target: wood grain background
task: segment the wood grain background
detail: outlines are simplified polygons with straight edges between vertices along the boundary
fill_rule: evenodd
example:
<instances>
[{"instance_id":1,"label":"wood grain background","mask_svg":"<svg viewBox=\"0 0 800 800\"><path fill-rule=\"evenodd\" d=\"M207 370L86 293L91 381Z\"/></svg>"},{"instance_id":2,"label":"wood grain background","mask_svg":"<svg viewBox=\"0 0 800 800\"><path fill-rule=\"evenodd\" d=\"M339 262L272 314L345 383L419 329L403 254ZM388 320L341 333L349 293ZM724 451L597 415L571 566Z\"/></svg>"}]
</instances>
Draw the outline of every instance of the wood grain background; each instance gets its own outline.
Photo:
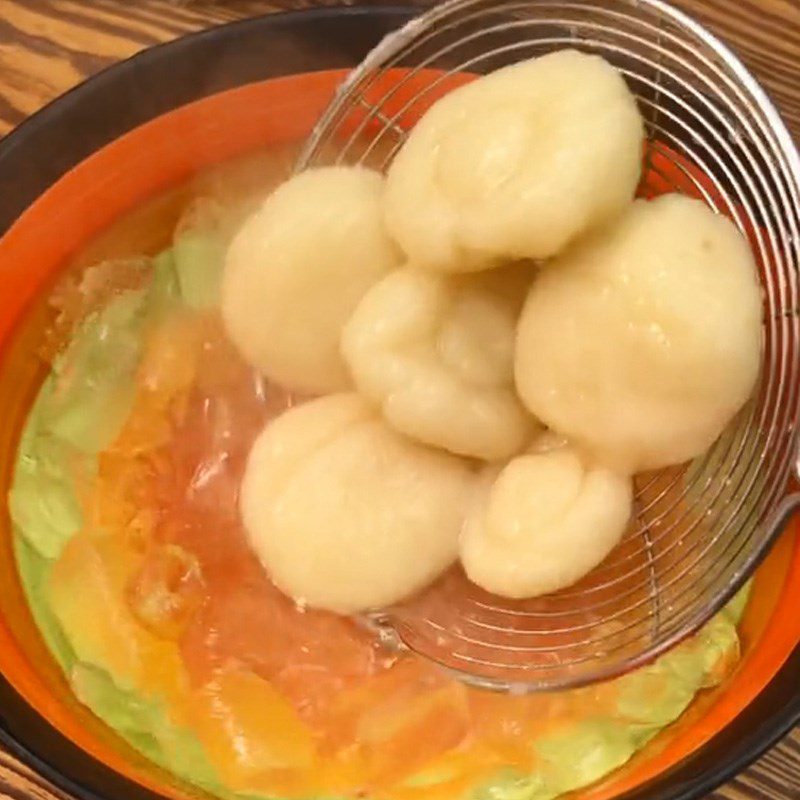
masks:
<instances>
[{"instance_id":1,"label":"wood grain background","mask_svg":"<svg viewBox=\"0 0 800 800\"><path fill-rule=\"evenodd\" d=\"M332 2L237 0L0 0L0 137L47 102L95 72L146 47L169 40L186 33L241 18L281 10L336 4ZM800 142L800 0L672 0L714 30L735 49L776 101L796 140ZM708 798L715 800L800 800L800 729L758 763ZM62 795L10 756L0 751L0 800L54 800Z\"/></svg>"}]
</instances>

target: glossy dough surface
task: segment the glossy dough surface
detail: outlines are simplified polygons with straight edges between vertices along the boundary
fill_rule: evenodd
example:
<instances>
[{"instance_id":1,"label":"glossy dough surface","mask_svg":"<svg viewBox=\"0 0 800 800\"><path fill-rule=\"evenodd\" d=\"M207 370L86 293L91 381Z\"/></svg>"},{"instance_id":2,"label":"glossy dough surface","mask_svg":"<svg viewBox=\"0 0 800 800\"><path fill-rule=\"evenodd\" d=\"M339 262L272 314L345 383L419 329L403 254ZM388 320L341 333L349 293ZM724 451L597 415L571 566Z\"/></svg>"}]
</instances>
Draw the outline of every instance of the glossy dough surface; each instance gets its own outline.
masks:
<instances>
[{"instance_id":1,"label":"glossy dough surface","mask_svg":"<svg viewBox=\"0 0 800 800\"><path fill-rule=\"evenodd\" d=\"M761 300L755 265L748 244L729 220L715 214L700 202L676 194L648 202L638 200L617 224L580 242L546 268L531 289L520 320L515 369L518 392L529 409L550 427L576 441L604 461L624 471L635 472L681 463L706 451L751 394L759 369L761 337Z\"/></svg>"},{"instance_id":2,"label":"glossy dough surface","mask_svg":"<svg viewBox=\"0 0 800 800\"><path fill-rule=\"evenodd\" d=\"M246 358L271 379L291 389L314 393L339 390L349 385L348 375L339 353L339 340L342 326L366 290L399 262L399 252L386 233L382 221L380 200L383 190L383 178L377 173L357 167L330 167L303 172L280 186L246 222L228 249L222 285L222 313L229 336Z\"/></svg>"},{"instance_id":3,"label":"glossy dough surface","mask_svg":"<svg viewBox=\"0 0 800 800\"><path fill-rule=\"evenodd\" d=\"M365 295L344 330L341 348L359 390L380 406L387 421L397 430L420 441L462 455L492 460L508 457L522 450L530 439L534 423L519 401L513 386L513 351L517 317L532 273L521 265L476 276L452 277L405 268L391 273Z\"/></svg>"},{"instance_id":4,"label":"glossy dough surface","mask_svg":"<svg viewBox=\"0 0 800 800\"><path fill-rule=\"evenodd\" d=\"M251 450L241 490L240 508L252 547L277 587L300 603L346 614L381 607L400 601L433 580L457 558L459 529L474 476L461 459L420 446L396 434L359 396L347 393L328 396L289 410L266 427Z\"/></svg>"},{"instance_id":5,"label":"glossy dough surface","mask_svg":"<svg viewBox=\"0 0 800 800\"><path fill-rule=\"evenodd\" d=\"M462 535L460 549L461 562L469 579L489 592L509 598L529 598L553 592L573 584L602 562L621 539L631 514L632 486L631 479L601 467L587 465L573 448L566 446L517 456L502 468L486 467Z\"/></svg>"},{"instance_id":6,"label":"glossy dough surface","mask_svg":"<svg viewBox=\"0 0 800 800\"><path fill-rule=\"evenodd\" d=\"M387 227L412 261L419 267L451 271L482 269L506 258L546 258L557 253L578 234L618 213L633 197L639 178L644 127L634 99L621 75L602 58L568 49L506 67L452 91L436 103L413 129L388 171L385 202Z\"/></svg>"}]
</instances>

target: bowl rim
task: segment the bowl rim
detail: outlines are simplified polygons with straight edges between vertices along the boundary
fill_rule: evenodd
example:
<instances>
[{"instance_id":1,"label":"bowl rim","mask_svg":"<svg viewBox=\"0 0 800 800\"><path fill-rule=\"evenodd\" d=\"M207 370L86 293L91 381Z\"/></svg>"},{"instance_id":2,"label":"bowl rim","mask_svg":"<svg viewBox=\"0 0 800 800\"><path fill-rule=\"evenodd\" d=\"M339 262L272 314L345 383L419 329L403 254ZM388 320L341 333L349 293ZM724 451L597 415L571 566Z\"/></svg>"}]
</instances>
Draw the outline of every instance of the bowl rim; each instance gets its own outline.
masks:
<instances>
[{"instance_id":1,"label":"bowl rim","mask_svg":"<svg viewBox=\"0 0 800 800\"><path fill-rule=\"evenodd\" d=\"M365 6L339 4L347 0L334 0L334 5L268 13L229 22L181 35L174 39L156 44L106 66L46 103L0 138L0 178L18 156L15 151L34 139L54 130L54 125L63 115L115 87L122 78L134 79L137 72L184 56L208 43L219 43L224 40L234 40L242 33L262 28L267 33L277 36L285 29L328 21L393 18L398 26L424 10L424 6L411 7L388 2ZM4 196L12 193L0 192L0 238L4 235L31 202L73 167L96 150L88 139L82 152L68 161L62 162L57 169L50 170L30 197L14 195L10 203ZM107 140L174 108L169 96L161 96L151 107L149 112L133 113L128 124L116 124L112 121L102 132ZM192 94L190 102L239 84L231 84ZM270 77L293 74L291 70L272 70ZM94 117L92 122L105 122ZM9 206L1 205L5 199Z\"/></svg>"},{"instance_id":2,"label":"bowl rim","mask_svg":"<svg viewBox=\"0 0 800 800\"><path fill-rule=\"evenodd\" d=\"M306 28L311 24L326 20L379 19L407 20L422 9L391 5L335 6L269 14L237 21L189 34L145 50L110 66L55 99L20 124L0 141L0 181L7 165L17 157L16 151L40 137L54 131L65 114L86 104L90 107L103 94L114 88L122 78L131 79L142 69L164 67L184 55L201 52L206 43L234 40L243 32L259 30L265 35L278 35L285 29ZM769 685L744 712L706 744L670 770L619 797L625 800L697 800L748 766L800 722L800 648L799 644L793 654L773 678ZM115 796L153 799L161 796L131 781L87 754L47 723L13 688L4 676L0 675L0 697L15 700L13 706L26 709L37 727L46 726L62 748L72 749L98 773L107 772L121 792L108 793L95 790L84 781L67 774L45 757L36 752L35 737L20 735L9 722L11 706L5 705L0 718L0 742L24 763L63 790L83 800L108 800ZM30 203L71 168L97 148L87 143L88 150L54 166L32 190L33 197L16 196L17 212L11 204L5 212L0 207L0 237ZM109 141L127 130L175 107L162 97L163 107L153 107L151 115L142 111L133 123L112 121L103 133ZM193 95L196 100L221 89Z\"/></svg>"}]
</instances>

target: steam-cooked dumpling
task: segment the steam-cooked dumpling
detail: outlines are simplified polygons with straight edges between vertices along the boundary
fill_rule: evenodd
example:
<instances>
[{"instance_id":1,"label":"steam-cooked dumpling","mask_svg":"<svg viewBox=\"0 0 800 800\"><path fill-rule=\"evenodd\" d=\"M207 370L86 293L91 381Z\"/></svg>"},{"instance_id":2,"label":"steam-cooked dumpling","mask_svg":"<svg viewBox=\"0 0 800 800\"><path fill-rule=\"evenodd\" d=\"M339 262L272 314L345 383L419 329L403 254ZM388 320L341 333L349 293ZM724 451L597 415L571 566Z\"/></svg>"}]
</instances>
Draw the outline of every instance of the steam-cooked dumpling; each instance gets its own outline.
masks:
<instances>
[{"instance_id":1,"label":"steam-cooked dumpling","mask_svg":"<svg viewBox=\"0 0 800 800\"><path fill-rule=\"evenodd\" d=\"M631 201L639 179L644 127L634 99L621 75L602 58L567 49L508 66L453 91L433 105L414 128L388 171L385 202L387 226L413 263L421 267L451 271L473 270L493 266L506 257L541 258L553 256L579 233L612 217Z\"/></svg>"},{"instance_id":2,"label":"steam-cooked dumpling","mask_svg":"<svg viewBox=\"0 0 800 800\"><path fill-rule=\"evenodd\" d=\"M746 241L729 220L715 214L700 202L675 194L649 202L639 201L613 226L581 241L545 269L531 290L519 323L515 371L518 390L529 409L552 428L578 442L606 462L631 473L679 463L705 452L750 395L759 369L761 303L755 265Z\"/></svg>"},{"instance_id":3,"label":"steam-cooked dumpling","mask_svg":"<svg viewBox=\"0 0 800 800\"><path fill-rule=\"evenodd\" d=\"M404 268L391 273L367 292L343 331L342 350L359 390L380 405L386 420L398 430L418 440L463 455L491 460L509 457L523 449L531 437L533 422L517 398L513 385L513 350L517 316L530 279L530 271L521 265L476 276L452 277Z\"/></svg>"},{"instance_id":4,"label":"steam-cooked dumpling","mask_svg":"<svg viewBox=\"0 0 800 800\"><path fill-rule=\"evenodd\" d=\"M461 562L469 579L491 593L512 598L534 597L556 591L574 583L603 561L621 539L631 514L632 487L630 478L599 466L589 465L566 443L552 449L549 441L527 454L514 458L504 467L487 467L463 530L460 547Z\"/></svg>"},{"instance_id":5,"label":"steam-cooked dumpling","mask_svg":"<svg viewBox=\"0 0 800 800\"><path fill-rule=\"evenodd\" d=\"M267 426L256 441L249 458L241 490L240 508L251 545L277 586L300 603L348 614L400 601L427 584L457 559L459 530L474 477L462 459L411 442L388 427L378 414L354 393L327 396L288 411Z\"/></svg>"},{"instance_id":6,"label":"steam-cooked dumpling","mask_svg":"<svg viewBox=\"0 0 800 800\"><path fill-rule=\"evenodd\" d=\"M338 350L341 328L366 290L399 262L399 252L385 231L381 215L382 176L374 172L356 167L332 167L306 171L283 183L246 222L234 240L227 254L222 287L222 313L229 335L244 356L270 378L292 389L316 393L339 390L349 385L349 377Z\"/></svg>"}]
</instances>

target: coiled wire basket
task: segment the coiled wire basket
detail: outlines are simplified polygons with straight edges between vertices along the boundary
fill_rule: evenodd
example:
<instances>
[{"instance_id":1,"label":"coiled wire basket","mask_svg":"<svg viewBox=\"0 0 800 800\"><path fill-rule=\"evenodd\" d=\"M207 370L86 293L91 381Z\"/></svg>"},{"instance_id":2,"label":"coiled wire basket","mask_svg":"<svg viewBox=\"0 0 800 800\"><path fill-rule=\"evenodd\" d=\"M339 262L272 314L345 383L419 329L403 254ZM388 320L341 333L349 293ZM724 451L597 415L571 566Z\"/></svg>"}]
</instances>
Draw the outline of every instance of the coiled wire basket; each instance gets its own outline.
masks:
<instances>
[{"instance_id":1,"label":"coiled wire basket","mask_svg":"<svg viewBox=\"0 0 800 800\"><path fill-rule=\"evenodd\" d=\"M390 645L410 647L478 686L518 692L570 687L609 678L650 661L699 628L742 587L800 502L787 488L796 456L800 378L798 371L800 228L800 163L791 138L770 100L734 54L698 23L660 0L530 0L512 3L493 0L451 0L435 7L385 39L346 79L302 150L297 168L333 163L364 164L384 169L417 119L443 94L473 77L566 46L601 55L621 71L638 100L648 131L640 196L676 191L695 196L734 221L750 241L760 269L764 303L762 371L752 400L708 453L690 465L636 476L635 517L624 539L608 559L579 584L551 596L523 602L504 601L471 586L457 569L420 597L371 618Z\"/></svg>"}]
</instances>

